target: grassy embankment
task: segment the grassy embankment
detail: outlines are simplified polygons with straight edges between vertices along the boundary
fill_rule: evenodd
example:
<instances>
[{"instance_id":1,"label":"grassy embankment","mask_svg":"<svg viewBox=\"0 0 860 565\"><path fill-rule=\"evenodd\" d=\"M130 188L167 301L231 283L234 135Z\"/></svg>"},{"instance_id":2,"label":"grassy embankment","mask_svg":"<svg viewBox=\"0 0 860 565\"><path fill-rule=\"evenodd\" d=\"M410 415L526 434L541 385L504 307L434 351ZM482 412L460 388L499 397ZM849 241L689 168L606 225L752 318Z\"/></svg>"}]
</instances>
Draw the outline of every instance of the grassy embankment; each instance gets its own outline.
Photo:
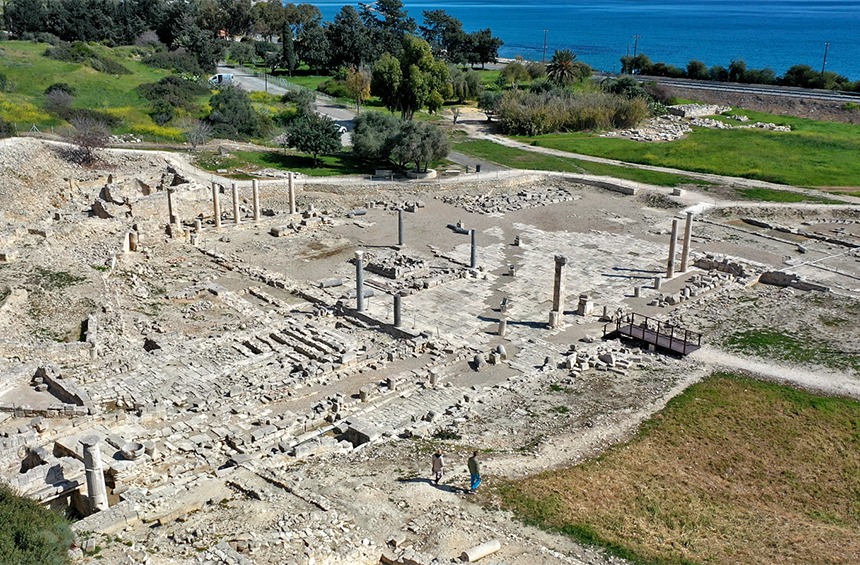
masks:
<instances>
[{"instance_id":1,"label":"grassy embankment","mask_svg":"<svg viewBox=\"0 0 860 565\"><path fill-rule=\"evenodd\" d=\"M860 125L854 125L767 114L736 109L731 113L748 116L752 122L758 121L790 125L792 132L772 132L758 129L724 130L697 128L687 138L667 143L642 143L616 138L602 138L592 133L549 134L535 137L517 137L520 141L563 151L621 160L629 162L760 180L796 186L811 187L843 193L857 192L860 182L860 161L855 156L860 153ZM742 123L722 117L723 121L737 125Z\"/></svg>"},{"instance_id":2,"label":"grassy embankment","mask_svg":"<svg viewBox=\"0 0 860 565\"><path fill-rule=\"evenodd\" d=\"M51 127L65 126L65 122L44 110L44 89L55 83L66 83L76 90L72 107L92 109L109 113L121 119L124 123L114 132L176 140L182 138L179 130L173 127L160 127L153 122L147 113L148 101L141 96L137 88L140 84L155 82L168 75L169 71L151 68L140 63L132 57L133 47L108 48L101 46L89 46L101 54L115 60L133 72L129 75L110 75L95 70L85 64L63 62L43 57L47 44L14 41L0 42L0 72L15 84L14 91L0 93L0 117L16 125L19 131L27 131L35 124L41 131L49 131Z\"/></svg>"},{"instance_id":3,"label":"grassy embankment","mask_svg":"<svg viewBox=\"0 0 860 565\"><path fill-rule=\"evenodd\" d=\"M860 402L820 397L786 387L728 375L716 375L689 389L643 426L635 440L611 450L601 458L570 469L545 473L497 488L505 506L513 510L525 521L572 536L578 541L605 547L612 553L644 565L796 563L856 563L860 552L860 458Z\"/></svg>"}]
</instances>

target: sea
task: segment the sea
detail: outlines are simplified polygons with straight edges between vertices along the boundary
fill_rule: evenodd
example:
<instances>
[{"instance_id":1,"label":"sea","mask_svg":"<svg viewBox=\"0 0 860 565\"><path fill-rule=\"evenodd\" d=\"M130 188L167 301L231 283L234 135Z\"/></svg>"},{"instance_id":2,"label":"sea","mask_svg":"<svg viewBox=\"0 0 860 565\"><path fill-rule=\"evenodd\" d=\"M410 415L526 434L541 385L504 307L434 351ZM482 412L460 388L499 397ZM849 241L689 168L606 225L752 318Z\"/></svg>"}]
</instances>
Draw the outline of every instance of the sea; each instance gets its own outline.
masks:
<instances>
[{"instance_id":1,"label":"sea","mask_svg":"<svg viewBox=\"0 0 860 565\"><path fill-rule=\"evenodd\" d=\"M653 60L684 67L692 59L700 60L710 67L716 65L728 66L732 60L741 59L751 68L771 67L779 76L795 64L806 64L819 71L826 62L826 69L845 76L854 81L860 80L860 0L597 0L583 1L553 0L529 2L521 0L416 1L402 0L409 15L421 25L424 11L442 10L462 21L466 32L488 28L505 42L499 52L500 57L511 58L519 55L532 60L550 59L556 49L570 49L583 61L602 71L619 71L621 56L643 52ZM320 8L324 20L330 21L346 2L311 2Z\"/></svg>"}]
</instances>

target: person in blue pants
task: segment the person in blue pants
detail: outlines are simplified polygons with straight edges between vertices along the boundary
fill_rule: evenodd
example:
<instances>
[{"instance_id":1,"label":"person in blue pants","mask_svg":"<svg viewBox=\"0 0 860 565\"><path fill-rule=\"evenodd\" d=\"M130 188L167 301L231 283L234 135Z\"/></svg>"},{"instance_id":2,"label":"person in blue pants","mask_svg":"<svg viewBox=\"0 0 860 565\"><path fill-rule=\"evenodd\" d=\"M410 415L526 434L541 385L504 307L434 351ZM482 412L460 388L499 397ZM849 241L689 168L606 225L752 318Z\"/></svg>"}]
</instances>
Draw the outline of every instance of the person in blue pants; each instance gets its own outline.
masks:
<instances>
[{"instance_id":1,"label":"person in blue pants","mask_svg":"<svg viewBox=\"0 0 860 565\"><path fill-rule=\"evenodd\" d=\"M480 470L480 462L477 460L478 452L474 451L472 455L468 460L467 466L470 473L470 478L471 480L469 493L475 493L477 488L481 483Z\"/></svg>"}]
</instances>

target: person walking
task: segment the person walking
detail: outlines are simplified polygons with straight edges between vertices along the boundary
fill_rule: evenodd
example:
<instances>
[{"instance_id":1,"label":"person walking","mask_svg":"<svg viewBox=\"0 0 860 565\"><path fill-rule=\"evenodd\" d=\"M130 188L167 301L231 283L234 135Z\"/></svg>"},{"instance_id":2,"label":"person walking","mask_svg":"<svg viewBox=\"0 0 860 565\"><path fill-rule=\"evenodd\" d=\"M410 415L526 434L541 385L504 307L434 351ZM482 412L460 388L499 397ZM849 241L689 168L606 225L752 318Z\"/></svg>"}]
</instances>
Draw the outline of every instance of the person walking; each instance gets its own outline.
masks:
<instances>
[{"instance_id":1,"label":"person walking","mask_svg":"<svg viewBox=\"0 0 860 565\"><path fill-rule=\"evenodd\" d=\"M433 454L432 459L432 472L434 476L434 483L438 485L444 473L444 462L443 455L441 449L438 449L436 453Z\"/></svg>"},{"instance_id":2,"label":"person walking","mask_svg":"<svg viewBox=\"0 0 860 565\"><path fill-rule=\"evenodd\" d=\"M470 475L470 488L469 493L474 494L477 488L481 483L480 470L480 462L477 460L478 452L474 451L472 455L468 460L467 464Z\"/></svg>"}]
</instances>

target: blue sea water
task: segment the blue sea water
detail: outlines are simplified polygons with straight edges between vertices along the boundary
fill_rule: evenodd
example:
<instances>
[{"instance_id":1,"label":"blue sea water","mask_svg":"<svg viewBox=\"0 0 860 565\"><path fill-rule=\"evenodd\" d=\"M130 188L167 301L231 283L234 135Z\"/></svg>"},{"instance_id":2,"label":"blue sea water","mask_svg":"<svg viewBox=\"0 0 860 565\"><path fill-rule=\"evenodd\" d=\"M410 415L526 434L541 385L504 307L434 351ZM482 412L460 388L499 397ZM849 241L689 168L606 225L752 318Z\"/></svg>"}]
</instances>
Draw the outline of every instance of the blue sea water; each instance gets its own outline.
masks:
<instances>
[{"instance_id":1,"label":"blue sea water","mask_svg":"<svg viewBox=\"0 0 860 565\"><path fill-rule=\"evenodd\" d=\"M421 24L424 11L441 9L462 21L467 32L489 27L506 43L500 50L500 57L522 56L541 60L546 29L547 59L557 49L570 48L583 60L599 70L610 71L620 68L619 58L634 51L634 35L640 35L637 48L653 60L684 67L690 59L702 60L708 66L728 66L733 59L742 59L752 68L771 67L778 75L794 64L808 64L817 70L821 68L825 52L825 43L829 43L826 68L855 80L860 79L860 0L597 0L585 1L551 0L532 2L520 0L439 0L435 1L403 0L408 14ZM346 1L316 2L326 21L331 21Z\"/></svg>"}]
</instances>

